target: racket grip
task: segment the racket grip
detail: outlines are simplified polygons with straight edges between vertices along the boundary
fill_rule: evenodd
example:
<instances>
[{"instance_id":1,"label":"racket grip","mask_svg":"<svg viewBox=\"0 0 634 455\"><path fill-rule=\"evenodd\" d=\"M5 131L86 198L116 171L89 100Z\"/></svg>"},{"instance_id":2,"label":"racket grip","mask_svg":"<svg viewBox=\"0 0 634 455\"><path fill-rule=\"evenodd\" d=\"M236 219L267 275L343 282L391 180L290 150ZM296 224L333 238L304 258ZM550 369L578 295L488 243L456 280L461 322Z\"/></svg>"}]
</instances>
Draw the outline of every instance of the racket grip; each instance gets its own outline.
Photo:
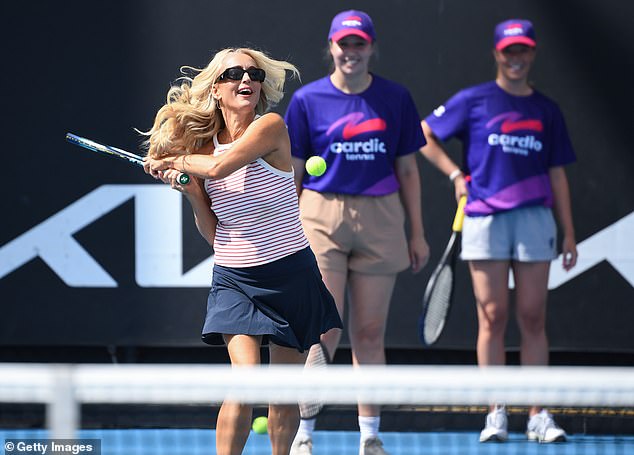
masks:
<instances>
[{"instance_id":1,"label":"racket grip","mask_svg":"<svg viewBox=\"0 0 634 455\"><path fill-rule=\"evenodd\" d=\"M467 200L467 196L462 196L459 201L454 220L452 227L453 232L461 232L464 218L465 214L464 215L464 210Z\"/></svg>"},{"instance_id":2,"label":"racket grip","mask_svg":"<svg viewBox=\"0 0 634 455\"><path fill-rule=\"evenodd\" d=\"M185 185L189 183L190 181L190 177L188 174L182 173L181 173L178 178L178 182L182 185Z\"/></svg>"}]
</instances>

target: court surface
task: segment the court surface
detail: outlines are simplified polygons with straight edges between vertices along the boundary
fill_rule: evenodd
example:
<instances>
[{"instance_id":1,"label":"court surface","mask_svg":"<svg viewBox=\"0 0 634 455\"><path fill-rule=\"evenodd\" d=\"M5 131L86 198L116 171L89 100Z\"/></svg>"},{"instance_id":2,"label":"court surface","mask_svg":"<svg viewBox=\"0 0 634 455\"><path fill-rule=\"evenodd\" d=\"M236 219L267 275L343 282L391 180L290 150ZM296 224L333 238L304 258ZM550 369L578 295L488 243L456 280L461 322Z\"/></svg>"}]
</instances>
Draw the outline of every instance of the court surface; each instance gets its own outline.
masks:
<instances>
[{"instance_id":1,"label":"court surface","mask_svg":"<svg viewBox=\"0 0 634 455\"><path fill-rule=\"evenodd\" d=\"M522 433L511 433L509 441L503 444L479 444L477 432L385 432L381 434L385 447L391 455L479 454L537 454L541 455L554 454L570 455L583 454L626 455L634 453L634 429L632 435L571 435L569 442L562 444L540 444L527 441ZM216 453L214 443L215 431L199 429L100 429L98 430L82 430L78 436L82 438L101 439L102 455L212 455ZM316 431L314 439L313 455L358 454L358 431ZM270 445L267 435L258 435L251 432L244 455L261 455L270 454ZM17 430L1 429L0 439L18 438L31 439L44 438L48 435L45 430ZM6 455L17 453L5 451Z\"/></svg>"}]
</instances>

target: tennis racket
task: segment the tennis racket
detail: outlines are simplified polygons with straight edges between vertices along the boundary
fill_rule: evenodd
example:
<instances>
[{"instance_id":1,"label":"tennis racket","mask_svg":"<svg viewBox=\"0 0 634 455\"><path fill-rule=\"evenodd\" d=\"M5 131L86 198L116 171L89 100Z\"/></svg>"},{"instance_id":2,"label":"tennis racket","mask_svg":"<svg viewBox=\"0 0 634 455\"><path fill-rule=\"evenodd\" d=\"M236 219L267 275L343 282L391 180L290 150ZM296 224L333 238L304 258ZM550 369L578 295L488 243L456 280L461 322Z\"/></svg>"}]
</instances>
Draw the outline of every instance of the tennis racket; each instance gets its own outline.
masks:
<instances>
[{"instance_id":1,"label":"tennis racket","mask_svg":"<svg viewBox=\"0 0 634 455\"><path fill-rule=\"evenodd\" d=\"M318 368L325 368L331 362L327 350L321 342L311 347L305 365L305 369ZM300 417L303 419L310 419L314 418L322 411L324 404L317 401L309 401L307 402L302 402L298 403L300 412Z\"/></svg>"},{"instance_id":2,"label":"tennis racket","mask_svg":"<svg viewBox=\"0 0 634 455\"><path fill-rule=\"evenodd\" d=\"M76 135L71 133L66 133L66 140L76 145L95 152L113 157L119 158L128 162L143 167L143 158L137 155L118 148L101 144L96 142ZM178 181L181 185L185 185L189 183L190 179L189 175L182 173L178 176Z\"/></svg>"},{"instance_id":3,"label":"tennis racket","mask_svg":"<svg viewBox=\"0 0 634 455\"><path fill-rule=\"evenodd\" d=\"M435 343L440 336L445 325L453 297L455 268L456 260L458 254L466 201L466 196L462 196L459 201L452 228L452 233L446 248L439 263L432 274L425 290L423 301L423 310L419 320L419 338L424 345L429 346Z\"/></svg>"}]
</instances>

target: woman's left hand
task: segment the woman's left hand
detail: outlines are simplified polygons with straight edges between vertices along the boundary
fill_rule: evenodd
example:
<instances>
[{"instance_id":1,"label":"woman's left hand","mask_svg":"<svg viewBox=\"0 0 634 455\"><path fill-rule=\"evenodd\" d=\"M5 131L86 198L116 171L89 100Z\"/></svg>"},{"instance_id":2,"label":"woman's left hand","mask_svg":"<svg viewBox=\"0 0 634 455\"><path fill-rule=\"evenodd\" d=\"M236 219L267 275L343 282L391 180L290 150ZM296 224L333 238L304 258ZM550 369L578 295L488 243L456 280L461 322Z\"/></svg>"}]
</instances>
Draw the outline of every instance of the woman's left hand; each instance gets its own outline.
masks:
<instances>
[{"instance_id":1,"label":"woman's left hand","mask_svg":"<svg viewBox=\"0 0 634 455\"><path fill-rule=\"evenodd\" d=\"M153 176L154 178L162 180L162 174L158 173L169 168L169 167L165 160L159 159L154 159L149 157L145 157L143 167L145 172ZM169 183L168 181L164 183Z\"/></svg>"},{"instance_id":2,"label":"woman's left hand","mask_svg":"<svg viewBox=\"0 0 634 455\"><path fill-rule=\"evenodd\" d=\"M417 273L421 271L423 267L427 264L429 257L430 252L429 247L424 236L417 236L410 239L409 244L409 251L410 257L411 269L413 273Z\"/></svg>"}]
</instances>

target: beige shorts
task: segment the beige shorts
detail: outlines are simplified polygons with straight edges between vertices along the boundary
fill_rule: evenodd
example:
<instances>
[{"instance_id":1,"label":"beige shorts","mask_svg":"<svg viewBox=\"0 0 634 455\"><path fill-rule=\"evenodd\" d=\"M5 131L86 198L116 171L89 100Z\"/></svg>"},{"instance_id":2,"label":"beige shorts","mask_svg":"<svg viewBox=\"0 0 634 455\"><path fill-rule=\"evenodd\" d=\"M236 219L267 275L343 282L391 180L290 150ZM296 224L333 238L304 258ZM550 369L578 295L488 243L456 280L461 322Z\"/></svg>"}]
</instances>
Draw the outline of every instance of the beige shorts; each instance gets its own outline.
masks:
<instances>
[{"instance_id":1,"label":"beige shorts","mask_svg":"<svg viewBox=\"0 0 634 455\"><path fill-rule=\"evenodd\" d=\"M321 269L343 272L350 270L370 274L395 274L408 268L410 264L407 242L404 227L405 216L403 207L398 193L377 197L347 195L343 194L321 193L304 189L300 197L300 211L303 227Z\"/></svg>"}]
</instances>

